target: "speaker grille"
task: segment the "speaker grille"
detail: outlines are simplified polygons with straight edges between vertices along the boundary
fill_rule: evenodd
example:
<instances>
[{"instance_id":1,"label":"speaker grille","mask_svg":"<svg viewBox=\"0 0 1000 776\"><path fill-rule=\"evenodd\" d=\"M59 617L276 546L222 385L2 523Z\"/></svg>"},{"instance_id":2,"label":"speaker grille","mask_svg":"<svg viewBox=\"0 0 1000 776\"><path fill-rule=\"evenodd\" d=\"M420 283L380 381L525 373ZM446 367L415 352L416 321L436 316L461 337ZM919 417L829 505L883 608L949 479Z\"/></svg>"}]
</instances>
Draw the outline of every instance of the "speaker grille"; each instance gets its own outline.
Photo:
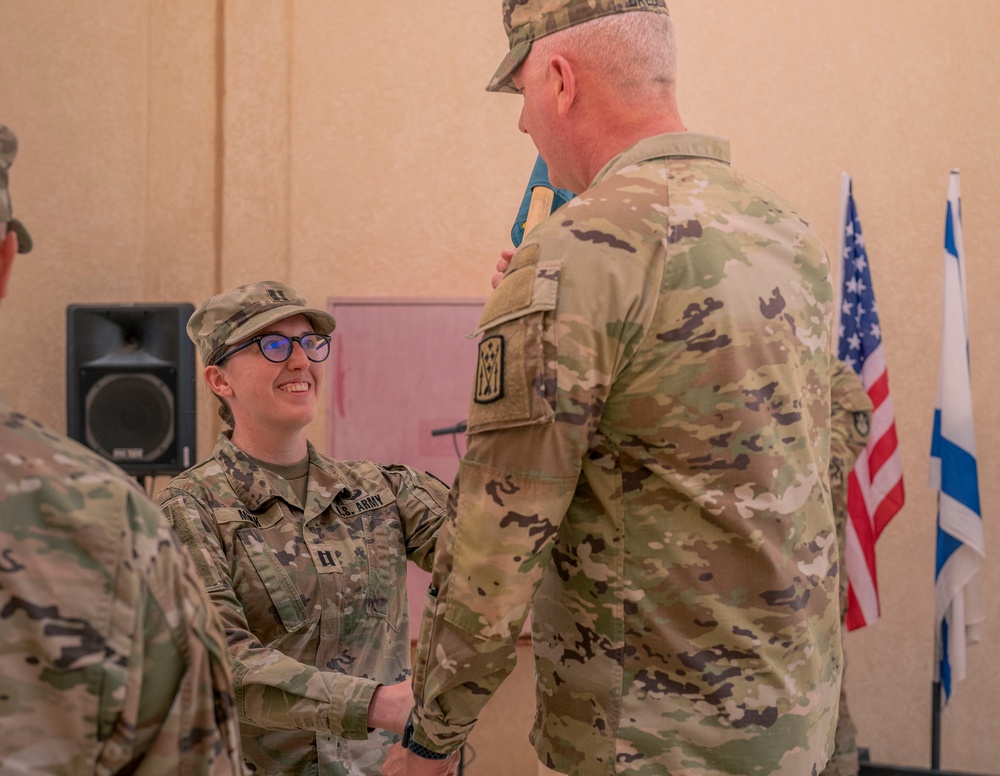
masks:
<instances>
[{"instance_id":1,"label":"speaker grille","mask_svg":"<svg viewBox=\"0 0 1000 776\"><path fill-rule=\"evenodd\" d=\"M110 460L118 462L148 462L157 460L174 442L174 398L171 390L159 377L146 373L130 374L108 374L101 378L88 390L85 400L85 430L88 446Z\"/></svg>"}]
</instances>

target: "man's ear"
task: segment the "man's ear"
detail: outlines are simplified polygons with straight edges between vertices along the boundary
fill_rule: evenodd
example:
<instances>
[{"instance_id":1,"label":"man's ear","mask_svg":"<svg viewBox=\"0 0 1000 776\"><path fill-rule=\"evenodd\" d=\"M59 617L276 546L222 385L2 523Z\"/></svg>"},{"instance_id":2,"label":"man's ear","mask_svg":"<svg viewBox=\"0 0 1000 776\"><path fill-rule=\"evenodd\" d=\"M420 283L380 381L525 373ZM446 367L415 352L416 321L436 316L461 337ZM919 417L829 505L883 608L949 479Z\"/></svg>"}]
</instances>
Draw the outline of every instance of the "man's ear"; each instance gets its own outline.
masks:
<instances>
[{"instance_id":1,"label":"man's ear","mask_svg":"<svg viewBox=\"0 0 1000 776\"><path fill-rule=\"evenodd\" d=\"M4 237L0 243L0 299L5 298L8 283L11 273L14 260L18 253L17 236L13 231L7 231Z\"/></svg>"},{"instance_id":2,"label":"man's ear","mask_svg":"<svg viewBox=\"0 0 1000 776\"><path fill-rule=\"evenodd\" d=\"M571 63L563 55L555 54L550 59L548 64L549 68L550 82L554 88L557 112L560 118L566 118L577 98L578 92L578 86L576 74Z\"/></svg>"},{"instance_id":3,"label":"man's ear","mask_svg":"<svg viewBox=\"0 0 1000 776\"><path fill-rule=\"evenodd\" d=\"M211 365L205 368L204 375L206 382L212 391L217 395L224 398L232 397L234 392L223 371L217 365Z\"/></svg>"}]
</instances>

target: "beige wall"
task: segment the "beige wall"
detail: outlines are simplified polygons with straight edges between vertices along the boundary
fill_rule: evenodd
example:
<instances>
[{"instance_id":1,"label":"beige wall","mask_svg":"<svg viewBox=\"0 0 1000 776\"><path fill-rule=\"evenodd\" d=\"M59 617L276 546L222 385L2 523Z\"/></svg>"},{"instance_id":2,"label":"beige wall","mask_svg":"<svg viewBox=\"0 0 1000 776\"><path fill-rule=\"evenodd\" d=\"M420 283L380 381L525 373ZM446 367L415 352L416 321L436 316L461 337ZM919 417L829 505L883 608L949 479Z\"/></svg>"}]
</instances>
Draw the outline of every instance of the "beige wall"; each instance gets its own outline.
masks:
<instances>
[{"instance_id":1,"label":"beige wall","mask_svg":"<svg viewBox=\"0 0 1000 776\"><path fill-rule=\"evenodd\" d=\"M0 17L0 119L18 131L23 147L13 174L14 210L32 229L37 249L19 261L0 319L1 386L10 403L60 429L65 425L64 309L70 303L197 301L234 284L268 276L292 283L318 304L331 296L480 296L486 294L492 266L507 236L535 150L516 130L519 99L482 90L505 48L497 1L433 0L420 4L276 0L4 0ZM757 0L670 0L681 44L681 103L689 128L730 137L736 165L791 198L810 216L829 250L836 251L839 173L850 171L873 265L907 480L908 502L878 544L884 618L876 625L848 635L848 687L863 742L878 761L927 765L932 658L934 502L925 477L940 339L941 249L947 174L952 167L962 168L975 410L990 567L983 574L987 591L1000 586L997 455L1000 425L993 389L1000 381L1000 362L989 343L1000 329L1000 268L995 255L1000 239L1000 170L995 128L1000 125L1000 55L995 45L1000 9L996 0ZM959 685L943 720L943 762L948 768L987 771L1000 762L994 710L1000 691L1000 602L991 597L983 644L970 650L969 679ZM215 433L211 412L201 412L199 442L205 454Z\"/></svg>"}]
</instances>

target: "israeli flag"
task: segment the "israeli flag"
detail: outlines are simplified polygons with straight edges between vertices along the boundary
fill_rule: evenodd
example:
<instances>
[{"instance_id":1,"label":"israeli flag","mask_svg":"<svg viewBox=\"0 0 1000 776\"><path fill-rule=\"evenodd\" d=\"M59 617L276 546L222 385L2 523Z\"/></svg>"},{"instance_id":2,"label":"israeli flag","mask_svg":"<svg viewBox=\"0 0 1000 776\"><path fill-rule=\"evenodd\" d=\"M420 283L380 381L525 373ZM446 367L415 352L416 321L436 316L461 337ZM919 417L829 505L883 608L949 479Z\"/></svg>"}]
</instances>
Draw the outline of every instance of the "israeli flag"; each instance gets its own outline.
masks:
<instances>
[{"instance_id":1,"label":"israeli flag","mask_svg":"<svg viewBox=\"0 0 1000 776\"><path fill-rule=\"evenodd\" d=\"M971 391L965 276L965 262L962 235L959 171L950 174L945 236L942 350L931 448L930 484L939 491L935 584L936 649L937 655L935 678L942 685L944 702L950 697L953 681L964 679L966 672L966 645L979 642L979 627L984 618L978 572L983 564L985 551L978 484Z\"/></svg>"}]
</instances>

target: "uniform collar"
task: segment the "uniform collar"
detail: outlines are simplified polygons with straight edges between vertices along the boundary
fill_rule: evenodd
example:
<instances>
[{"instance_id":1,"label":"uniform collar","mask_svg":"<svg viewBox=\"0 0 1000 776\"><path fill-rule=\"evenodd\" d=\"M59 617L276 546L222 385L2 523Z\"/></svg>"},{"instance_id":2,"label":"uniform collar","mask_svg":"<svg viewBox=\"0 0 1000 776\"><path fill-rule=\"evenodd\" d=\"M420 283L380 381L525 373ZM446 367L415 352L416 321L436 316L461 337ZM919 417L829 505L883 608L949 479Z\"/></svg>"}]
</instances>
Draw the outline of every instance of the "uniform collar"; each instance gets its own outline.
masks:
<instances>
[{"instance_id":1,"label":"uniform collar","mask_svg":"<svg viewBox=\"0 0 1000 776\"><path fill-rule=\"evenodd\" d=\"M264 508L274 499L278 498L295 507L299 507L298 499L287 482L257 465L249 456L232 443L229 433L223 431L218 438L212 455L219 463L235 495L252 513ZM307 500L304 511L307 519L327 509L337 495L347 487L330 461L319 454L311 443L306 442L310 467Z\"/></svg>"},{"instance_id":2,"label":"uniform collar","mask_svg":"<svg viewBox=\"0 0 1000 776\"><path fill-rule=\"evenodd\" d=\"M664 133L640 141L609 161L597 174L591 184L592 186L627 167L657 158L705 158L729 164L730 158L730 147L728 139L694 133Z\"/></svg>"}]
</instances>

